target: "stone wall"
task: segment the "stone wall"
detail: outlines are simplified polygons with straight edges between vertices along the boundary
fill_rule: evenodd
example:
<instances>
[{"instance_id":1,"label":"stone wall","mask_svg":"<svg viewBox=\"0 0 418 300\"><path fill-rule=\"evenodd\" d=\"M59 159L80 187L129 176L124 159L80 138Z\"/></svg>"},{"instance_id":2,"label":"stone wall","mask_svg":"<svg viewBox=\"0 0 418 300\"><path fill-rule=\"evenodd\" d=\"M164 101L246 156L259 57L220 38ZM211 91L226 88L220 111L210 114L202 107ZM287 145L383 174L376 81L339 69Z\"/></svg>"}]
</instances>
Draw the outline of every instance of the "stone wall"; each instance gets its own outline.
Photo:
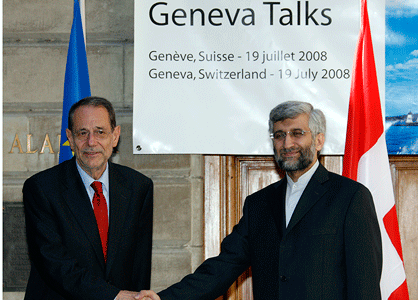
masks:
<instances>
[{"instance_id":1,"label":"stone wall","mask_svg":"<svg viewBox=\"0 0 418 300\"><path fill-rule=\"evenodd\" d=\"M3 299L23 299L29 268L24 237L24 227L22 193L23 182L31 175L58 163L59 140L61 120L64 78L67 52L73 14L73 0L3 0L3 212L4 234L3 283ZM122 126L121 141L113 161L129 166L151 177L154 182L154 234L152 272L152 289L160 290L194 270L203 258L202 240L203 226L203 157L199 155L132 155L133 60L134 0L86 0L87 54L92 95L102 96L112 101L117 113L117 123Z\"/></svg>"}]
</instances>

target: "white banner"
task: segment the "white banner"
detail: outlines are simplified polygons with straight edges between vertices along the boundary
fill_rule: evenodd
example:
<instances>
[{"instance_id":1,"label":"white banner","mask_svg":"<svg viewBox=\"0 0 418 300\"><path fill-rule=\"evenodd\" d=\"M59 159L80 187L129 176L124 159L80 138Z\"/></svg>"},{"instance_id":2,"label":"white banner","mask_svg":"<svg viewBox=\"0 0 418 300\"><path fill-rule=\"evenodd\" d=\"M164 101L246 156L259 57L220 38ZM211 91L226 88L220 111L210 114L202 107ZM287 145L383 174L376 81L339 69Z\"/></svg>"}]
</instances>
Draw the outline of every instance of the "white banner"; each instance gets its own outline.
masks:
<instances>
[{"instance_id":1,"label":"white banner","mask_svg":"<svg viewBox=\"0 0 418 300\"><path fill-rule=\"evenodd\" d=\"M268 116L271 109L280 103L289 100L308 101L325 113L327 120L327 134L323 154L343 154L344 147L351 75L360 22L360 0L337 1L333 0L286 1L213 1L179 0L157 1L135 1L134 95L133 130L133 154L160 153L242 154L273 154L272 147L268 131ZM381 97L384 106L384 56L385 0L375 0L368 3Z\"/></svg>"}]
</instances>

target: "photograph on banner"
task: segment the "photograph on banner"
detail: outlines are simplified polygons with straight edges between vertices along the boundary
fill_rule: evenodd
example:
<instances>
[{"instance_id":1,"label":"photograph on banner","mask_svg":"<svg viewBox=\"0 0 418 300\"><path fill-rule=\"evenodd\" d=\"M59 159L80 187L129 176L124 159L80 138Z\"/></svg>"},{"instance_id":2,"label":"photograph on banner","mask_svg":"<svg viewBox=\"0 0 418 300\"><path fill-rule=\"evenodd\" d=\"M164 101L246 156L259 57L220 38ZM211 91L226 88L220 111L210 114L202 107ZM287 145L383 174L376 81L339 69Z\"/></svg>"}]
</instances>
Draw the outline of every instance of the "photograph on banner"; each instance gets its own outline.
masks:
<instances>
[{"instance_id":1,"label":"photograph on banner","mask_svg":"<svg viewBox=\"0 0 418 300\"><path fill-rule=\"evenodd\" d=\"M360 0L337 2L332 0L286 1L274 2L248 0L238 1L207 1L185 0L151 1L135 1L134 90L133 125L133 154L162 153L187 153L252 155L273 153L268 127L268 116L271 109L281 102L292 100L307 101L323 111L327 119L327 136L323 154L343 154L344 148L352 69L360 25ZM381 99L384 107L385 37L385 1L371 0L368 4Z\"/></svg>"},{"instance_id":2,"label":"photograph on banner","mask_svg":"<svg viewBox=\"0 0 418 300\"><path fill-rule=\"evenodd\" d=\"M416 24L418 23L418 1L395 1L386 1L386 109L386 139L389 154L396 154L401 155L418 153L418 32Z\"/></svg>"}]
</instances>

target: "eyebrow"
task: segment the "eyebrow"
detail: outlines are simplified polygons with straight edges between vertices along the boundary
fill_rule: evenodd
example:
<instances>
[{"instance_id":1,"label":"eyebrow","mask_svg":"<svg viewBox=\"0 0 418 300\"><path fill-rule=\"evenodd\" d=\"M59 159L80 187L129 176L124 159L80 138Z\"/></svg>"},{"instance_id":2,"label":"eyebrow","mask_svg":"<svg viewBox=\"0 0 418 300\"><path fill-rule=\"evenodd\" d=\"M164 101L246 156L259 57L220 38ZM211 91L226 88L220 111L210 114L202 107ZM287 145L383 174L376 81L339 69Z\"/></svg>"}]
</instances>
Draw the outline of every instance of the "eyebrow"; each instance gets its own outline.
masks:
<instances>
[{"instance_id":1,"label":"eyebrow","mask_svg":"<svg viewBox=\"0 0 418 300\"><path fill-rule=\"evenodd\" d=\"M101 126L96 126L92 129L95 130L99 129L100 131L100 129L104 130L105 128ZM84 127L82 128L75 130L77 131L90 131L86 128Z\"/></svg>"},{"instance_id":2,"label":"eyebrow","mask_svg":"<svg viewBox=\"0 0 418 300\"><path fill-rule=\"evenodd\" d=\"M285 132L289 131L298 130L307 131L307 130L300 128L291 128L291 129L286 131L284 130L277 130L272 133L281 132Z\"/></svg>"}]
</instances>

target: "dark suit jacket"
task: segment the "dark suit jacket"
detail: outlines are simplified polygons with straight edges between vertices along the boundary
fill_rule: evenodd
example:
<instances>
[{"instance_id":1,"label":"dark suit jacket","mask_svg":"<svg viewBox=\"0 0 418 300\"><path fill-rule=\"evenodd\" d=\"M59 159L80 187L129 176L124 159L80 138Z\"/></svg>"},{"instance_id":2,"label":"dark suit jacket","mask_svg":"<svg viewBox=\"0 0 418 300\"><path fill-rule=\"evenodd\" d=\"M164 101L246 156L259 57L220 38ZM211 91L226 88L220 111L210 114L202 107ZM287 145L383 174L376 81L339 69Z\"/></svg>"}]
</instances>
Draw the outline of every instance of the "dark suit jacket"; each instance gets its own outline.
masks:
<instances>
[{"instance_id":1,"label":"dark suit jacket","mask_svg":"<svg viewBox=\"0 0 418 300\"><path fill-rule=\"evenodd\" d=\"M371 194L362 184L327 171L321 164L308 184L299 201L287 228L285 224L284 206L287 180L285 178L247 197L243 210L243 216L230 235L223 240L219 256L207 260L192 274L187 276L180 282L159 293L162 300L181 299L214 299L223 294L242 272L252 266L253 291L254 299L260 300L271 299L296 300L317 299L336 300L343 299L368 300L381 299L379 286L382 264L382 253L380 231Z\"/></svg>"},{"instance_id":2,"label":"dark suit jacket","mask_svg":"<svg viewBox=\"0 0 418 300\"><path fill-rule=\"evenodd\" d=\"M31 270L26 292L25 299L113 299L121 289L138 291L142 289L149 289L151 265L153 206L153 183L149 178L129 168L109 162L109 192L110 196L108 254L107 263L105 264L99 235L93 209L73 158L54 167L34 175L25 182L23 190L27 238L31 263Z\"/></svg>"}]
</instances>

